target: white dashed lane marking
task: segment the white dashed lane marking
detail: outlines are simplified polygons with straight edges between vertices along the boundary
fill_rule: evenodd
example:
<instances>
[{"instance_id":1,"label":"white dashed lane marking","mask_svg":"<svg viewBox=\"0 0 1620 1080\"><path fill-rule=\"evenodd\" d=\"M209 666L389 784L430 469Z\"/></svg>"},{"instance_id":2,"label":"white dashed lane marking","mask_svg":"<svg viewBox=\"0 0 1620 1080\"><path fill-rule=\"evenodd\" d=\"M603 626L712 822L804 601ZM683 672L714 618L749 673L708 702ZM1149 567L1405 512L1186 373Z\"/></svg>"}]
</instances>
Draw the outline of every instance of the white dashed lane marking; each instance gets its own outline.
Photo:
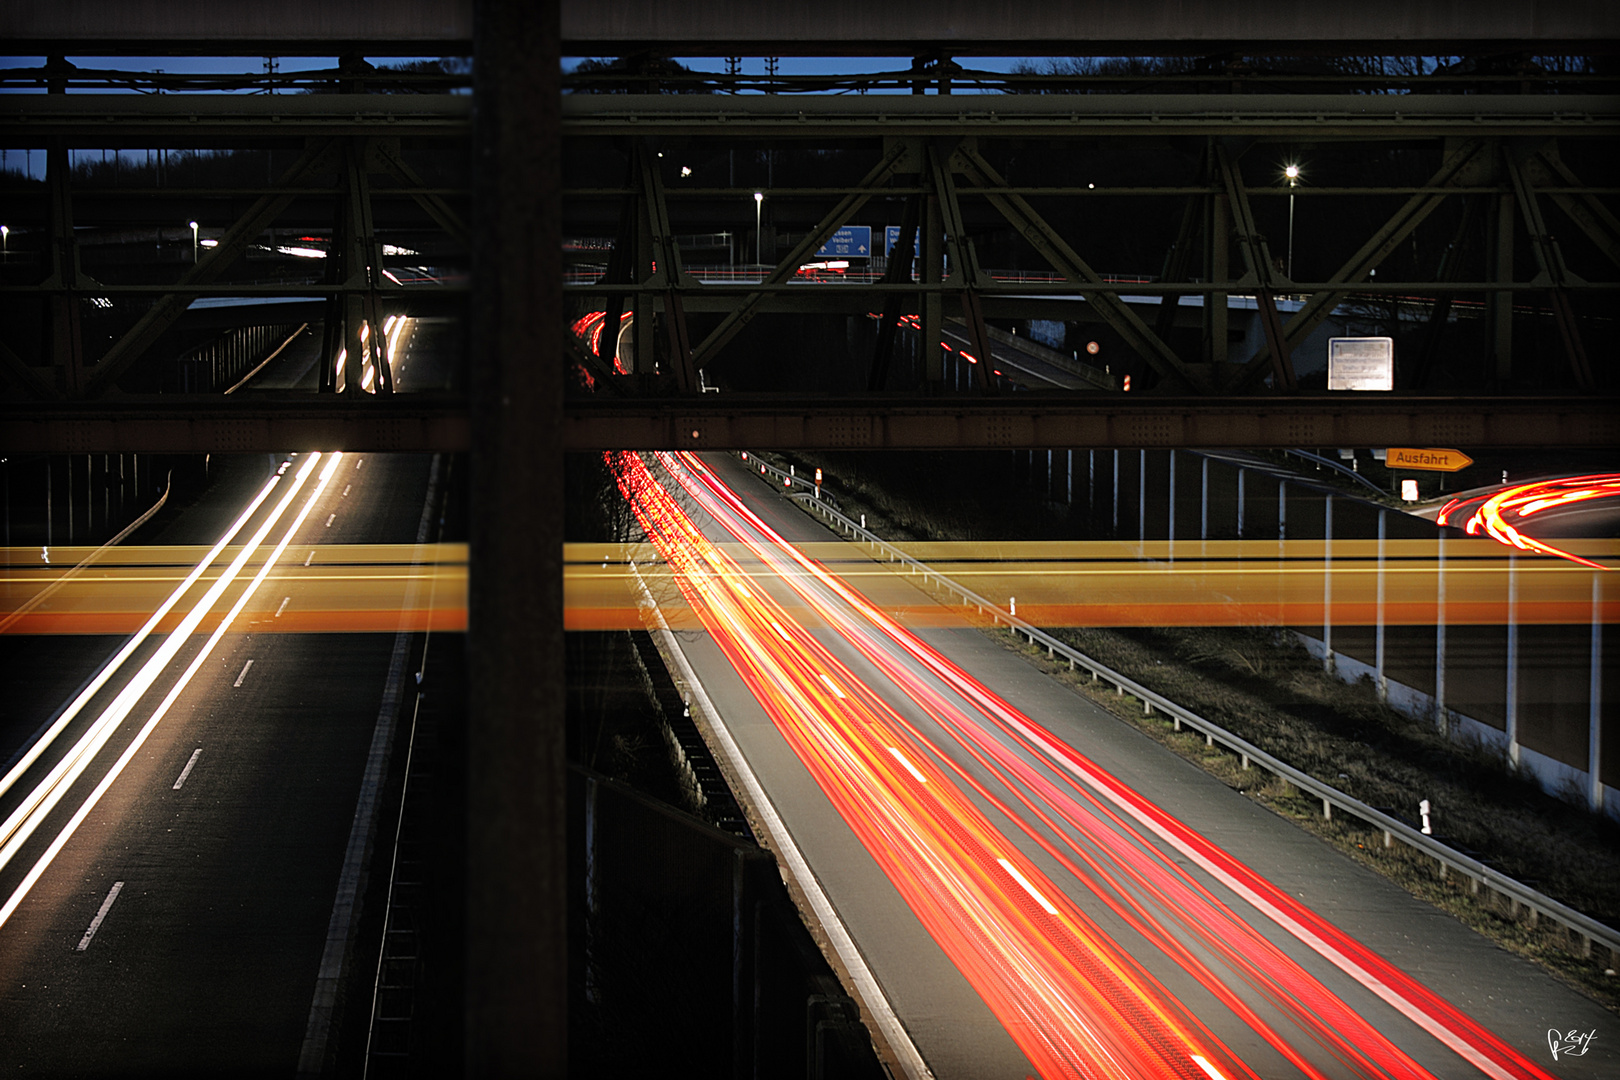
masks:
<instances>
[{"instance_id":1,"label":"white dashed lane marking","mask_svg":"<svg viewBox=\"0 0 1620 1080\"><path fill-rule=\"evenodd\" d=\"M109 893L78 944L75 951L85 951L102 923L125 884L122 880L114 883Z\"/></svg>"},{"instance_id":2,"label":"white dashed lane marking","mask_svg":"<svg viewBox=\"0 0 1620 1080\"><path fill-rule=\"evenodd\" d=\"M202 751L201 748L196 748L185 766L172 786L172 790L180 790L195 766Z\"/></svg>"}]
</instances>

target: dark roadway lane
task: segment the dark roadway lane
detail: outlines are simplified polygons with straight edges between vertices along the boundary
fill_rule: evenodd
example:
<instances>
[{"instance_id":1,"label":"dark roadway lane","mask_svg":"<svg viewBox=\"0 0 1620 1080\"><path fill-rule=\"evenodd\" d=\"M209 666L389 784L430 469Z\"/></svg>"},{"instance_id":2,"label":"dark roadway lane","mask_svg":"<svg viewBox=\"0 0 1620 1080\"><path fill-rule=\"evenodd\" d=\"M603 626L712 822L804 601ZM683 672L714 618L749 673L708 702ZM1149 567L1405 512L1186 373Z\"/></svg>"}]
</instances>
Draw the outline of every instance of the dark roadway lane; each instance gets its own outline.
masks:
<instances>
[{"instance_id":1,"label":"dark roadway lane","mask_svg":"<svg viewBox=\"0 0 1620 1080\"><path fill-rule=\"evenodd\" d=\"M0 1060L17 1076L288 1076L297 1069L338 881L394 644L394 635L287 635L254 631L281 602L274 575L0 931ZM320 543L410 543L422 517L430 457L346 455L282 559L301 562ZM5 683L28 687L7 710L5 757L12 757L19 733L31 736L118 645L106 638L8 641L0 666ZM153 539L159 543L209 543L270 472L264 457L214 460L217 475L206 500L172 517ZM128 738L119 738L96 758L97 764L0 876L1 901ZM145 722L171 673L124 723L125 733ZM85 949L77 948L117 881L124 883ZM200 634L169 668L174 673L197 651ZM295 587L282 592L291 608L301 601ZM119 684L134 670L138 655L113 682ZM180 791L172 786L196 755ZM9 813L16 791L0 804Z\"/></svg>"}]
</instances>

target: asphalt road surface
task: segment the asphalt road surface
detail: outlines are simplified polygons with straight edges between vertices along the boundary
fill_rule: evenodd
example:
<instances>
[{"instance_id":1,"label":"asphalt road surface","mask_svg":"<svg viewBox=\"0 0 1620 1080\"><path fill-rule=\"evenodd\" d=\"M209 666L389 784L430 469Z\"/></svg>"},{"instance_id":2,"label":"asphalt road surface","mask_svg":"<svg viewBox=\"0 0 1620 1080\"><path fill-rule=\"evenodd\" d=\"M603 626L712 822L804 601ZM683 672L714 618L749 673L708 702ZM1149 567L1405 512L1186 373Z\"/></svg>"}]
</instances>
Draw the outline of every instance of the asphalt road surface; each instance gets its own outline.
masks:
<instances>
[{"instance_id":1,"label":"asphalt road surface","mask_svg":"<svg viewBox=\"0 0 1620 1080\"><path fill-rule=\"evenodd\" d=\"M791 834L928 1069L940 1078L1058 1076L1075 1053L1115 1054L1116 1075L1327 1076L1612 1076L1620 1066L1620 1027L1605 1010L1353 862L1103 712L967 623L892 634L850 594L791 558L784 548L831 535L732 457L714 454L652 468L671 501L646 500L655 529L677 538L682 517L704 536L671 541L665 557L679 561L681 543L696 551L688 599L712 609L706 627L676 634L680 649ZM938 604L933 597L855 550L831 570L883 611ZM1548 1030L1598 1032L1585 1055L1551 1059ZM1178 1050L1142 1049L1130 1041L1158 1024ZM648 569L654 592L675 603L672 586ZM1112 973L1062 982L1068 972L1112 966ZM1155 1052L1176 1060L1142 1073Z\"/></svg>"},{"instance_id":2,"label":"asphalt road surface","mask_svg":"<svg viewBox=\"0 0 1620 1080\"><path fill-rule=\"evenodd\" d=\"M0 759L8 776L0 811L0 1064L10 1076L292 1076L306 1048L316 987L396 644L395 634L278 634L275 619L314 597L270 572L217 641L212 633L281 543L279 566L319 559L326 544L414 543L425 512L432 458L418 455L327 455L292 454L212 458L206 489L191 505L166 513L134 539L147 545L213 545L243 516L231 545L179 600L167 622L134 648L98 690L92 682L125 647L127 638L0 638ZM189 636L180 617L201 607L205 589L227 576L234 554L278 512L258 548ZM265 385L287 387L313 377L310 358L295 348L263 374ZM65 724L54 724L86 689L95 689ZM243 511L269 486L268 495L244 518Z\"/></svg>"}]
</instances>

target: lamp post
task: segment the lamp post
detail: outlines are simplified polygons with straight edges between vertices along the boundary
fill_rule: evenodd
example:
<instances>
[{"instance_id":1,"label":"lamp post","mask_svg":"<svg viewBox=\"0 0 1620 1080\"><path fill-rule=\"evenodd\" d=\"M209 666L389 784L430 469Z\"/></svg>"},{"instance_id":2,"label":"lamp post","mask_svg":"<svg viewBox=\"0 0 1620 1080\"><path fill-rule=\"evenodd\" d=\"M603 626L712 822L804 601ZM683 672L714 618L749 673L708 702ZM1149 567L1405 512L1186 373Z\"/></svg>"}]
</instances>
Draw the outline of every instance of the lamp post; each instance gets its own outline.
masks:
<instances>
[{"instance_id":1,"label":"lamp post","mask_svg":"<svg viewBox=\"0 0 1620 1080\"><path fill-rule=\"evenodd\" d=\"M1288 246L1286 272L1289 279L1293 280L1292 260L1293 248L1295 190L1300 173L1299 167L1295 164L1289 164L1285 169L1285 175L1289 182L1290 190Z\"/></svg>"},{"instance_id":2,"label":"lamp post","mask_svg":"<svg viewBox=\"0 0 1620 1080\"><path fill-rule=\"evenodd\" d=\"M193 234L193 263L196 264L198 260L198 225L197 221L193 220L188 223Z\"/></svg>"},{"instance_id":3,"label":"lamp post","mask_svg":"<svg viewBox=\"0 0 1620 1080\"><path fill-rule=\"evenodd\" d=\"M761 247L761 215L763 196L762 192L756 191L753 196L756 204L756 264L762 264Z\"/></svg>"}]
</instances>

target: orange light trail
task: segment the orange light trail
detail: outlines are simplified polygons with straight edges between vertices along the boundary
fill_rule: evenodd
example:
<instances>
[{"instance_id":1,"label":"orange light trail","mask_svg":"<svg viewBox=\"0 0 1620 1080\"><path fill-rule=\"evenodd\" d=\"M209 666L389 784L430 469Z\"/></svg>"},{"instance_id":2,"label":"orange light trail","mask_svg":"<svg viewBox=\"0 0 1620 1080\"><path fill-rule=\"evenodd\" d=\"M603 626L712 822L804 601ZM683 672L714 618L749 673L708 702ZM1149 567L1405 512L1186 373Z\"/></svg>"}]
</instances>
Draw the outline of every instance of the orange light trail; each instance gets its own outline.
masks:
<instances>
[{"instance_id":1,"label":"orange light trail","mask_svg":"<svg viewBox=\"0 0 1620 1080\"><path fill-rule=\"evenodd\" d=\"M1360 1076L1419 1078L1429 1074L1154 844L1149 834L1171 844L1493 1078L1546 1075L1443 1001L1040 729L843 583L787 545L689 454L659 460L711 516L751 549L822 621L855 647L1015 797L1023 814L933 745L921 730L892 711L768 597L760 634L743 641L724 641L726 626L746 626L746 615L719 619L694 581L742 581L738 565L706 539L634 456L616 457L623 487L698 614L830 796L928 928L1034 1062L1048 1075L1095 1075L1054 1070L1042 1047L1081 1048L1106 1044L1115 1063L1141 1047L1116 1048L1121 993L1151 1013L1174 1038L1218 1040L986 821L961 788L973 790L1092 891L1117 918L1165 953L1306 1076L1323 1076L1287 1035L1250 1003L1255 995L1303 1037ZM926 865L943 858L949 881L977 881L984 890L976 904L939 904L913 850L895 844L892 822L897 800L909 825L900 836L928 838ZM781 637L798 648L787 665L830 674L846 694L829 699L828 686L809 679L784 700L749 676ZM1209 1075L1191 1041L1170 1054L1176 1073L1139 1068L1137 1075ZM983 929L987 917L1025 928L1024 935L962 933L961 917ZM845 717L854 707L866 726L804 720L805 711ZM1213 1058L1234 1075L1251 1075L1223 1046ZM839 771L848 747L860 745L859 771ZM1104 965L1113 978L1097 983L1087 961ZM902 658L918 662L937 682L919 676ZM1046 925L1048 904L1062 913L1055 926ZM759 587L720 593L752 599ZM998 877L990 867L1004 857L1013 861ZM1048 991L1030 998L1025 979ZM883 751L864 745L880 731ZM835 743L805 740L810 729ZM695 579L683 568L702 563ZM941 685L970 707L954 704ZM1076 1015L1088 1026L1065 1026Z\"/></svg>"},{"instance_id":2,"label":"orange light trail","mask_svg":"<svg viewBox=\"0 0 1620 1080\"><path fill-rule=\"evenodd\" d=\"M1468 535L1475 536L1482 531L1503 544L1520 549L1563 558L1594 569L1612 569L1599 563L1528 536L1506 520L1510 515L1521 523L1544 511L1565 508L1577 502L1620 497L1620 474L1594 474L1582 476L1540 481L1506 488L1489 497L1467 518L1463 528ZM1435 518L1438 525L1447 525L1451 516L1477 500L1453 499L1444 506Z\"/></svg>"}]
</instances>

